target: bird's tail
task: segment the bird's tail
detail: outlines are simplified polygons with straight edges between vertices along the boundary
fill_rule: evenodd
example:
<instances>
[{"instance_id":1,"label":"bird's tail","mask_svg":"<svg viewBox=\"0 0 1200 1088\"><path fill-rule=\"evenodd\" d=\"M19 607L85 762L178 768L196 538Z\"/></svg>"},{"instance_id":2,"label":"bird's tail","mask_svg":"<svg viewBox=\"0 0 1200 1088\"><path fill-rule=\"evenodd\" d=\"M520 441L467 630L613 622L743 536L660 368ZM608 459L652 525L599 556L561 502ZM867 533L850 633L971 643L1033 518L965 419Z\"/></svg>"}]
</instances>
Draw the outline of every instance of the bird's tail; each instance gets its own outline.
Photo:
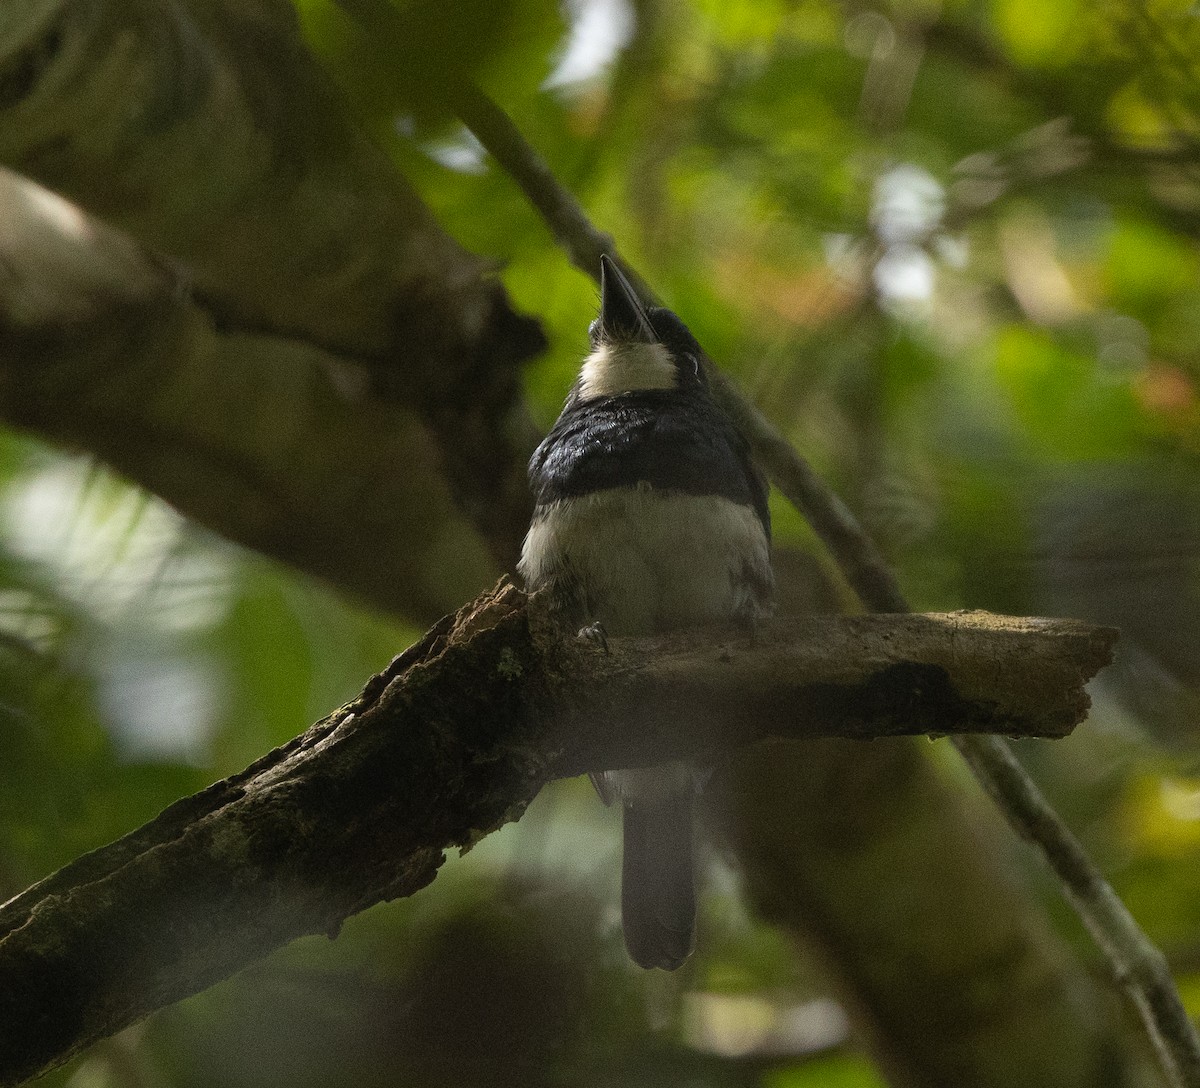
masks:
<instances>
[{"instance_id":1,"label":"bird's tail","mask_svg":"<svg viewBox=\"0 0 1200 1088\"><path fill-rule=\"evenodd\" d=\"M684 962L694 947L695 907L692 814L693 799L690 793L629 802L624 805L624 838L622 884L622 911L625 942L630 956L641 967L674 970Z\"/></svg>"}]
</instances>

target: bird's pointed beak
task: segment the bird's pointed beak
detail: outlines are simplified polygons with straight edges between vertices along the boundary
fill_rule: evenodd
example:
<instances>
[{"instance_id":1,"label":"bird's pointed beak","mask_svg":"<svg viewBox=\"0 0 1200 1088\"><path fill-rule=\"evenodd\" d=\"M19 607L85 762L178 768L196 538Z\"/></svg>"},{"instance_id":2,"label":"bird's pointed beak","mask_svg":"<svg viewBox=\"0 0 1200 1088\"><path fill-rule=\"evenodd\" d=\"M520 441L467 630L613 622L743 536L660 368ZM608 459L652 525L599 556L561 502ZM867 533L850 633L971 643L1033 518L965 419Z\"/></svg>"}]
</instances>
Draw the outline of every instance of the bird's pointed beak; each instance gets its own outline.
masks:
<instances>
[{"instance_id":1,"label":"bird's pointed beak","mask_svg":"<svg viewBox=\"0 0 1200 1088\"><path fill-rule=\"evenodd\" d=\"M616 264L606 255L601 255L601 304L599 316L599 331L604 339L615 341L636 341L655 343L658 339L632 285Z\"/></svg>"}]
</instances>

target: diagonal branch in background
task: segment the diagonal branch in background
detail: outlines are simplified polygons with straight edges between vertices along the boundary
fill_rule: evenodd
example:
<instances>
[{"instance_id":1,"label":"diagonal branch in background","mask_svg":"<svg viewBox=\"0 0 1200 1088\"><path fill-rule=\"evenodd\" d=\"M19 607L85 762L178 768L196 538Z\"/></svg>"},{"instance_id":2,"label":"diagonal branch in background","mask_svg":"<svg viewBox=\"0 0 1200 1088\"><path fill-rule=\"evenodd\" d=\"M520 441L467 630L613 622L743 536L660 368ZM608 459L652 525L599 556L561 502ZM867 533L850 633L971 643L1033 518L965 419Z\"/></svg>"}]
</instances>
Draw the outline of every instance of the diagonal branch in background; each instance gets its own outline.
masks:
<instances>
[{"instance_id":1,"label":"diagonal branch in background","mask_svg":"<svg viewBox=\"0 0 1200 1088\"><path fill-rule=\"evenodd\" d=\"M1200 1088L1200 1037L1186 1012L1164 959L1002 740L956 737L955 742L968 765L1011 824L1039 849L1059 879L1067 897L1112 967L1114 977L1137 1009L1164 1066L1175 1084ZM912 611L889 567L847 506L831 491L792 446L726 377L719 380L720 397L748 438L773 484L804 514L867 609L880 613ZM549 168L513 124L489 124L489 119L502 112L492 103L489 109L473 108L463 114L464 123L529 196L539 211L565 209L564 217L551 227L577 263L592 250L597 233L574 200L548 198L545 188L559 185ZM473 87L459 95L466 102L483 96ZM588 272L598 280L598 266Z\"/></svg>"},{"instance_id":2,"label":"diagonal branch in background","mask_svg":"<svg viewBox=\"0 0 1200 1088\"><path fill-rule=\"evenodd\" d=\"M253 379L302 400L314 381L312 359L331 361L343 393L341 443L330 462L377 443L402 409L413 450L373 469L434 481L429 490L449 490L460 514L431 528L427 566L416 580L437 605L415 609L375 584L336 579L368 599L428 621L476 593L514 563L531 508L524 467L537 438L520 396L520 365L546 346L538 322L515 313L489 262L463 249L442 229L380 147L354 127L300 34L292 4L268 0L5 0L0 25L0 163L42 184L183 270L192 303L227 342L239 338L252 358L257 337L295 345L238 379L231 367L226 388L255 391ZM127 442L119 469L216 530L309 571L315 568L286 549L323 520L332 534L346 518L338 504L362 499L333 472L305 505L283 509L249 541L232 516L220 518L221 476L185 445L175 449L177 481L166 480L145 463L148 443ZM75 439L107 457L122 434L153 436L167 391L150 403L140 393L149 373L114 353L103 375L111 403L124 417ZM292 448L266 448L294 420L279 420L267 409L227 413L224 420L255 435L270 472L296 472ZM134 363L156 354L157 387L179 377L170 407L179 412L205 359L172 357L174 344L145 341ZM359 550L381 571L411 563L408 543L382 534ZM450 555L471 552L481 560L467 585L434 569ZM393 504L381 521L424 508ZM191 412L204 415L209 402L196 397ZM228 432L216 444L236 445L240 436Z\"/></svg>"},{"instance_id":3,"label":"diagonal branch in background","mask_svg":"<svg viewBox=\"0 0 1200 1088\"><path fill-rule=\"evenodd\" d=\"M441 460L417 412L393 399L346 397L337 379L347 361L290 337L223 329L189 292L186 277L122 232L95 219L40 186L0 166L0 418L68 446L84 448L169 500L200 523L315 575L338 581L385 608L427 618L445 611L447 594L466 600L495 577L487 555L465 528L442 474ZM430 575L431 556L436 556L437 578Z\"/></svg>"},{"instance_id":4,"label":"diagonal branch in background","mask_svg":"<svg viewBox=\"0 0 1200 1088\"><path fill-rule=\"evenodd\" d=\"M761 737L890 736L961 730L1062 737L1087 714L1086 680L1110 660L1116 632L1068 620L1018 620L981 613L917 616L810 616L766 624L752 635L704 629L657 639L613 640L607 652L586 641L561 638L534 599L503 583L441 623L370 682L357 699L235 776L169 807L157 819L106 848L87 854L0 908L0 1085L16 1085L169 1002L203 989L297 936L336 932L345 918L377 902L412 894L432 881L447 849L467 846L521 814L547 780L591 770L654 764L672 758L708 759Z\"/></svg>"}]
</instances>

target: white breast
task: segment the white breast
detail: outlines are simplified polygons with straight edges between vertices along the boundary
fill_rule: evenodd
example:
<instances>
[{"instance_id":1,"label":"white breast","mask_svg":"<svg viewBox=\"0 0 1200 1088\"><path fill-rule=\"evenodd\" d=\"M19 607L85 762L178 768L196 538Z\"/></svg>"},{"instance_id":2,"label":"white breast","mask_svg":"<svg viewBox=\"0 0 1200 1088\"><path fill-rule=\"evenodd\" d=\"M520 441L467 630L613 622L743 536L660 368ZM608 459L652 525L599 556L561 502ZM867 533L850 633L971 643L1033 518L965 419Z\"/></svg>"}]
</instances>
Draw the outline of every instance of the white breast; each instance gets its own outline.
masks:
<instances>
[{"instance_id":1,"label":"white breast","mask_svg":"<svg viewBox=\"0 0 1200 1088\"><path fill-rule=\"evenodd\" d=\"M587 399L638 390L674 388L677 383L675 367L668 350L660 343L631 342L619 344L599 344L584 361L580 372L579 389L582 398Z\"/></svg>"},{"instance_id":2,"label":"white breast","mask_svg":"<svg viewBox=\"0 0 1200 1088\"><path fill-rule=\"evenodd\" d=\"M560 501L541 511L527 533L519 568L531 589L548 583L567 570L580 582L595 613L587 618L600 621L610 634L643 634L766 612L771 577L767 534L753 509L724 498L656 491L644 484L636 488L614 488Z\"/></svg>"}]
</instances>

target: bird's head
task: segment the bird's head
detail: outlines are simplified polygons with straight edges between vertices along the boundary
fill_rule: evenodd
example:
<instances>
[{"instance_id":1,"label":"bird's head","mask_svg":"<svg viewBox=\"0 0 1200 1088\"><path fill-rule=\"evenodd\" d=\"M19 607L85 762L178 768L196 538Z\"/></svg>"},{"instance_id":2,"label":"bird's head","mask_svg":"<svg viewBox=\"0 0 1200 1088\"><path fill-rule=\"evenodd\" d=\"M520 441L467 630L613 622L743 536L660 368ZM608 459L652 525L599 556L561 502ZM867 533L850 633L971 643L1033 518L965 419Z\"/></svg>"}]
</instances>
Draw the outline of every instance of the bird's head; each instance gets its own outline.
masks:
<instances>
[{"instance_id":1,"label":"bird's head","mask_svg":"<svg viewBox=\"0 0 1200 1088\"><path fill-rule=\"evenodd\" d=\"M601 257L601 295L600 312L589 328L591 350L582 365L576 391L580 400L645 390L705 389L707 385L701 361L702 349L682 321L669 309L643 306L633 286L615 263L605 255Z\"/></svg>"}]
</instances>

